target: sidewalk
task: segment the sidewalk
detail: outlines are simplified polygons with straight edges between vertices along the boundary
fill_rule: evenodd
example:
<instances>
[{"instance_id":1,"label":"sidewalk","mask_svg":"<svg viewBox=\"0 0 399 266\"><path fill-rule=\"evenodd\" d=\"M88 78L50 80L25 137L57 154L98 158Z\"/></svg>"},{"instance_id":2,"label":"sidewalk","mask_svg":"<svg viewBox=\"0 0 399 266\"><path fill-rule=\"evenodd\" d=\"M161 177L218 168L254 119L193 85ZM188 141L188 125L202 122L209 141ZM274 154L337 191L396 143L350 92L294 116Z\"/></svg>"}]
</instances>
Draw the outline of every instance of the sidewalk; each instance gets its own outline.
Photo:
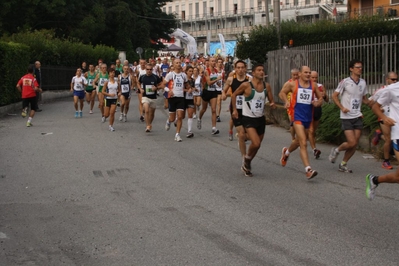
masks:
<instances>
[{"instance_id":1,"label":"sidewalk","mask_svg":"<svg viewBox=\"0 0 399 266\"><path fill-rule=\"evenodd\" d=\"M57 99L69 97L72 97L72 93L68 90L63 90L61 91L44 91L42 94L42 99L39 105L53 101ZM20 111L22 107L22 102L19 102L5 106L0 107L0 117L3 116L10 115L14 115Z\"/></svg>"}]
</instances>

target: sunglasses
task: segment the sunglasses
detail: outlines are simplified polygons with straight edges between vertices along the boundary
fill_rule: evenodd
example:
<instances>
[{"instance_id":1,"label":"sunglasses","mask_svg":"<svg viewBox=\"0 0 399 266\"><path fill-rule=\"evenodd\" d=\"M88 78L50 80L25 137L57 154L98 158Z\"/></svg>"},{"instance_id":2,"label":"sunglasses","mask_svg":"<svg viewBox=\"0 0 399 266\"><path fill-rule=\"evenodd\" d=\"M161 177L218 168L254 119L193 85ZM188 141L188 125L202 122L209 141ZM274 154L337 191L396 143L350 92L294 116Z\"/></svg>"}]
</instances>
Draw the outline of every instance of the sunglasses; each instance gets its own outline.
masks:
<instances>
[{"instance_id":1,"label":"sunglasses","mask_svg":"<svg viewBox=\"0 0 399 266\"><path fill-rule=\"evenodd\" d=\"M148 70L153 70L151 69L145 69Z\"/></svg>"},{"instance_id":2,"label":"sunglasses","mask_svg":"<svg viewBox=\"0 0 399 266\"><path fill-rule=\"evenodd\" d=\"M391 81L398 81L398 79L396 78L390 78Z\"/></svg>"}]
</instances>

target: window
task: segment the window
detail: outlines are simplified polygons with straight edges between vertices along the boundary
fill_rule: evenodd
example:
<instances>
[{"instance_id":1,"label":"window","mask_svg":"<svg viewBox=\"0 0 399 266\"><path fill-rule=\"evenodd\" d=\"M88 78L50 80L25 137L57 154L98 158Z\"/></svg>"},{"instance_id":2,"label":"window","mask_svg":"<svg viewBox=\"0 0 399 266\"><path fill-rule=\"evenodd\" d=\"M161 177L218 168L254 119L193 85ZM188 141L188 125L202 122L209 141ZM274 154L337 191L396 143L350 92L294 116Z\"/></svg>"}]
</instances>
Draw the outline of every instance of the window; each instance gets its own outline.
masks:
<instances>
[{"instance_id":1,"label":"window","mask_svg":"<svg viewBox=\"0 0 399 266\"><path fill-rule=\"evenodd\" d=\"M189 13L188 14L190 20L192 17L192 5L190 2L189 7Z\"/></svg>"},{"instance_id":2,"label":"window","mask_svg":"<svg viewBox=\"0 0 399 266\"><path fill-rule=\"evenodd\" d=\"M237 4L234 4L233 10L234 14L237 14Z\"/></svg>"},{"instance_id":3,"label":"window","mask_svg":"<svg viewBox=\"0 0 399 266\"><path fill-rule=\"evenodd\" d=\"M213 16L214 12L214 8L212 7L210 7L210 16Z\"/></svg>"},{"instance_id":4,"label":"window","mask_svg":"<svg viewBox=\"0 0 399 266\"><path fill-rule=\"evenodd\" d=\"M181 11L181 19L184 20L185 20L185 11Z\"/></svg>"},{"instance_id":5,"label":"window","mask_svg":"<svg viewBox=\"0 0 399 266\"><path fill-rule=\"evenodd\" d=\"M399 4L399 0L391 0L391 4Z\"/></svg>"},{"instance_id":6,"label":"window","mask_svg":"<svg viewBox=\"0 0 399 266\"><path fill-rule=\"evenodd\" d=\"M172 14L172 5L171 7L170 5L168 9L170 10L168 10L168 14Z\"/></svg>"},{"instance_id":7,"label":"window","mask_svg":"<svg viewBox=\"0 0 399 266\"><path fill-rule=\"evenodd\" d=\"M203 2L203 9L204 15L207 15L207 2Z\"/></svg>"},{"instance_id":8,"label":"window","mask_svg":"<svg viewBox=\"0 0 399 266\"><path fill-rule=\"evenodd\" d=\"M199 3L195 3L195 15L198 19L199 15Z\"/></svg>"},{"instance_id":9,"label":"window","mask_svg":"<svg viewBox=\"0 0 399 266\"><path fill-rule=\"evenodd\" d=\"M298 0L294 0L294 6L298 6Z\"/></svg>"},{"instance_id":10,"label":"window","mask_svg":"<svg viewBox=\"0 0 399 266\"><path fill-rule=\"evenodd\" d=\"M178 14L179 14L179 5L176 5L175 8L175 13Z\"/></svg>"},{"instance_id":11,"label":"window","mask_svg":"<svg viewBox=\"0 0 399 266\"><path fill-rule=\"evenodd\" d=\"M305 5L310 5L310 0L305 0Z\"/></svg>"}]
</instances>

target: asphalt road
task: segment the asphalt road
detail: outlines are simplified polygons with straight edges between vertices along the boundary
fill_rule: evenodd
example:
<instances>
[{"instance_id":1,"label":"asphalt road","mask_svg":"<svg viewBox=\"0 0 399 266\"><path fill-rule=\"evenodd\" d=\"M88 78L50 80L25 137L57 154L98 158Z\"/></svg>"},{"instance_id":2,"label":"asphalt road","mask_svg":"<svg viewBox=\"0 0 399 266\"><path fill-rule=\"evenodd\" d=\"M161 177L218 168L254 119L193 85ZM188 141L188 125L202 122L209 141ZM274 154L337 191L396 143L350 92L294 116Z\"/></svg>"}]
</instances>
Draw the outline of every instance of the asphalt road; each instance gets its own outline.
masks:
<instances>
[{"instance_id":1,"label":"asphalt road","mask_svg":"<svg viewBox=\"0 0 399 266\"><path fill-rule=\"evenodd\" d=\"M244 176L240 169L241 160L236 141L228 141L228 121L227 102L223 103L222 122L217 124L221 135L212 136L209 112L204 116L202 130L197 130L194 122L194 139L185 139L187 121L184 121L181 144L174 141L174 126L167 133L163 127L167 116L160 98L152 133L145 133L145 125L138 120L137 101L134 97L127 123L116 121L115 132L109 132L107 123L102 124L98 109L90 116L86 105L83 118L75 119L72 99L45 104L33 120L34 127L26 128L26 120L18 116L0 117L0 265L274 265L399 265L399 217L397 185L379 185L375 200L371 202L365 198L365 175L370 172L382 174L387 172L376 159L363 159L359 150L348 164L354 170L353 174L337 172L338 165L328 162L328 154L332 146L319 144L322 154L319 160L311 159L311 164L320 174L312 180L307 182L298 151L292 154L285 169L279 163L282 147L290 143L290 135L284 128L267 125L265 138L259 152L252 164L254 176L250 178Z\"/></svg>"}]
</instances>

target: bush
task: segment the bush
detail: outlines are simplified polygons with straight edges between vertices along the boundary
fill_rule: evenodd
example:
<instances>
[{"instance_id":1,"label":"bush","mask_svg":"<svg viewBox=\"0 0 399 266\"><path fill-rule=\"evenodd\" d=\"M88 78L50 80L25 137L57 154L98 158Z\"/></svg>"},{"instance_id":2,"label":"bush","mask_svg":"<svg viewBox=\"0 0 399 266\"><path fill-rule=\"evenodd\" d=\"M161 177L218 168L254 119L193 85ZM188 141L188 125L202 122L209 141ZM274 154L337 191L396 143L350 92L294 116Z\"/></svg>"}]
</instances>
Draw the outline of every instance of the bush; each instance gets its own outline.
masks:
<instances>
[{"instance_id":1,"label":"bush","mask_svg":"<svg viewBox=\"0 0 399 266\"><path fill-rule=\"evenodd\" d=\"M26 73L29 62L30 54L30 49L28 46L21 44L9 42L0 42L0 52L3 56L0 59L0 77L1 81L0 84L0 106L1 106L16 102L20 100L21 96L16 88L16 84L21 77Z\"/></svg>"}]
</instances>

